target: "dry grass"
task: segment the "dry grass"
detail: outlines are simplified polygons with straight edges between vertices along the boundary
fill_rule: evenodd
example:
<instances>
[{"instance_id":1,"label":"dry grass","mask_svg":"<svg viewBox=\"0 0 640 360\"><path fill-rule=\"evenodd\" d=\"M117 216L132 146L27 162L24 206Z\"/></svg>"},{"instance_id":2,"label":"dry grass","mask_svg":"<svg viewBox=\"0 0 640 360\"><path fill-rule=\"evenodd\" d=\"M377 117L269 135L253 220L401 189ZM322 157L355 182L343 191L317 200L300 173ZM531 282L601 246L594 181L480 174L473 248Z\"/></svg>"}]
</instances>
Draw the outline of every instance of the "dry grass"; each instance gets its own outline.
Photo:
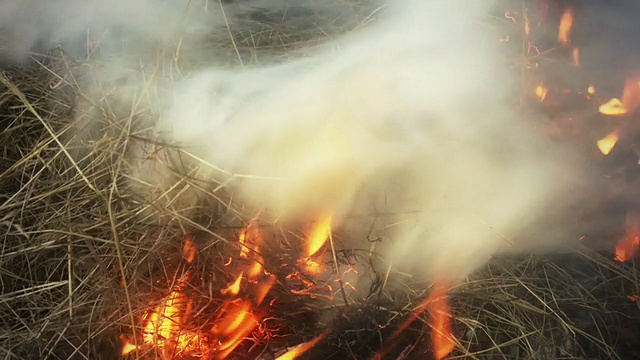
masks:
<instances>
[{"instance_id":1,"label":"dry grass","mask_svg":"<svg viewBox=\"0 0 640 360\"><path fill-rule=\"evenodd\" d=\"M99 63L75 63L60 53L36 57L37 65L7 69L0 77L0 189L0 224L2 236L0 255L0 357L7 359L118 359L119 335L140 326L139 318L151 304L167 295L169 285L157 285L157 279L171 280L182 265L178 256L185 233L198 232L200 253L192 268L208 280L200 283L200 296L226 284L228 272L222 265L241 224L256 214L235 203L222 184L201 176L197 166L205 166L187 152L158 142L148 128L156 111L145 106L146 91L138 92L138 101L125 107L111 84L86 75L101 71ZM457 346L453 357L498 359L585 358L622 358L632 355L637 327L638 306L627 296L640 294L636 268L611 261L602 255L585 250L579 255L551 257L498 258L463 284L450 290ZM280 348L313 338L326 326L335 331L308 355L315 359L370 358L405 317L415 309L428 292L430 284L419 284L402 274L369 271L372 278L368 296L349 299L349 307L330 307L325 301L289 294L301 284L285 278L294 269L283 265L300 254L297 233L273 225L272 247L263 254L279 280L270 297L285 299L272 306L272 314L279 317L277 335L290 335L274 341ZM229 62L241 61L246 66L292 55L291 48L306 49L322 42L322 38L360 25L371 10L354 5L354 16L343 19L322 19L309 23L309 14L280 25L274 17L246 19L252 25L234 35L234 42L215 40L205 48L183 49L179 57L165 55L159 68L176 76L194 64L189 59L201 57L203 51L224 50ZM388 358L423 358L429 350L427 318L417 319ZM358 263L366 265L367 251L339 250L335 257L342 265ZM144 177L159 174L144 165L150 162L170 171L160 187L151 186ZM210 295L200 309L215 309L221 301ZM273 344L264 342L246 354L262 353ZM344 228L336 238L350 236Z\"/></svg>"}]
</instances>

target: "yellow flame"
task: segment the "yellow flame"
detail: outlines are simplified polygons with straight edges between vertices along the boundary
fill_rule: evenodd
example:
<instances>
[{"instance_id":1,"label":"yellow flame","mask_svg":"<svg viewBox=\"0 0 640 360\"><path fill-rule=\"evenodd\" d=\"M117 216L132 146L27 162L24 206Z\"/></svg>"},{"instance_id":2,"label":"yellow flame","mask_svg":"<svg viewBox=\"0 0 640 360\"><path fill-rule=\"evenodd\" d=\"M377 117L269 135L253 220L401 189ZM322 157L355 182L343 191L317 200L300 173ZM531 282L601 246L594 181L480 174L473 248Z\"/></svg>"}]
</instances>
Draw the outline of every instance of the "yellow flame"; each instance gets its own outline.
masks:
<instances>
[{"instance_id":1,"label":"yellow flame","mask_svg":"<svg viewBox=\"0 0 640 360\"><path fill-rule=\"evenodd\" d=\"M602 154L607 155L610 153L615 146L619 138L617 132L615 130L597 142L597 145Z\"/></svg>"},{"instance_id":2,"label":"yellow flame","mask_svg":"<svg viewBox=\"0 0 640 360\"><path fill-rule=\"evenodd\" d=\"M547 95L549 90L543 86L543 84L542 82L536 87L535 92L541 103L545 99Z\"/></svg>"},{"instance_id":3,"label":"yellow flame","mask_svg":"<svg viewBox=\"0 0 640 360\"><path fill-rule=\"evenodd\" d=\"M240 287L243 276L243 273L240 273L240 274L236 279L228 288L221 290L222 295L223 294L227 294L236 295L240 292Z\"/></svg>"},{"instance_id":4,"label":"yellow flame","mask_svg":"<svg viewBox=\"0 0 640 360\"><path fill-rule=\"evenodd\" d=\"M595 95L596 91L595 87L594 85L590 85L587 89L588 94L591 95Z\"/></svg>"},{"instance_id":5,"label":"yellow flame","mask_svg":"<svg viewBox=\"0 0 640 360\"><path fill-rule=\"evenodd\" d=\"M322 247L328 239L331 231L332 217L326 217L317 223L310 233L307 240L308 247L307 250L307 256L312 256L318 252Z\"/></svg>"},{"instance_id":6,"label":"yellow flame","mask_svg":"<svg viewBox=\"0 0 640 360\"><path fill-rule=\"evenodd\" d=\"M308 342L302 344L290 350L286 353L276 358L276 360L293 360L297 358L312 348L316 345L325 337L326 337L327 333L325 332L312 340Z\"/></svg>"},{"instance_id":7,"label":"yellow flame","mask_svg":"<svg viewBox=\"0 0 640 360\"><path fill-rule=\"evenodd\" d=\"M599 108L599 112L605 115L609 115L613 116L624 115L628 112L621 100L614 98L607 102L608 103L602 104Z\"/></svg>"}]
</instances>

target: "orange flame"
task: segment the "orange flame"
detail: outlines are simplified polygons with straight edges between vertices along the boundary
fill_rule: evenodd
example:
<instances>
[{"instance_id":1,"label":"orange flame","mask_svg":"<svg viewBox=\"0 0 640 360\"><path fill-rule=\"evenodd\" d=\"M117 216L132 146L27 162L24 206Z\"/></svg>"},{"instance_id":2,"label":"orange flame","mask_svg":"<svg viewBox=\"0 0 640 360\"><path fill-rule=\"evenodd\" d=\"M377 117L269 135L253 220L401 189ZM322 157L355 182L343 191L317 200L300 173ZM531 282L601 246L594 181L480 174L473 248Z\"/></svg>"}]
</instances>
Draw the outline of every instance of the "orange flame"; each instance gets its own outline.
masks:
<instances>
[{"instance_id":1,"label":"orange flame","mask_svg":"<svg viewBox=\"0 0 640 360\"><path fill-rule=\"evenodd\" d=\"M318 344L321 340L325 338L327 334L327 331L312 340L308 342L302 344L290 350L286 353L276 358L276 360L293 360L297 358Z\"/></svg>"},{"instance_id":2,"label":"orange flame","mask_svg":"<svg viewBox=\"0 0 640 360\"><path fill-rule=\"evenodd\" d=\"M404 321L390 337L391 344L386 346L372 358L375 360L382 360L385 355L395 346L394 342L400 335L405 330L428 308L430 311L430 323L432 330L432 339L433 353L437 360L440 360L453 351L455 344L454 338L452 333L450 320L451 316L450 309L447 303L447 292L441 283L435 283L429 296L422 304L417 307L409 318Z\"/></svg>"},{"instance_id":3,"label":"orange flame","mask_svg":"<svg viewBox=\"0 0 640 360\"><path fill-rule=\"evenodd\" d=\"M570 41L570 35L573 25L573 11L570 9L566 9L562 15L558 31L558 42L563 45L568 45Z\"/></svg>"},{"instance_id":4,"label":"orange flame","mask_svg":"<svg viewBox=\"0 0 640 360\"><path fill-rule=\"evenodd\" d=\"M616 129L609 134L597 142L597 145L602 154L607 155L610 153L615 146L619 138Z\"/></svg>"},{"instance_id":5,"label":"orange flame","mask_svg":"<svg viewBox=\"0 0 640 360\"><path fill-rule=\"evenodd\" d=\"M436 359L439 360L443 358L453 351L455 344L452 333L450 320L451 316L451 312L447 302L447 292L445 288L437 284L432 290L430 295L427 300L428 305L427 305L430 310L430 317L432 330L432 342Z\"/></svg>"},{"instance_id":6,"label":"orange flame","mask_svg":"<svg viewBox=\"0 0 640 360\"><path fill-rule=\"evenodd\" d=\"M185 241L182 252L183 256L183 257L188 263L192 263L195 258L196 252L196 247L194 243L192 241L190 237L188 237Z\"/></svg>"},{"instance_id":7,"label":"orange flame","mask_svg":"<svg viewBox=\"0 0 640 360\"><path fill-rule=\"evenodd\" d=\"M275 281L275 277L271 275L263 278L262 258L257 254L258 259L249 264L247 261L234 263L246 270L247 278L246 289L255 300L247 300L236 297L240 293L244 270L240 274L231 285L220 292L234 297L226 302L219 311L210 333L189 330L186 326L193 310L193 305L184 292L192 273L188 272L178 279L169 296L157 307L143 318L142 343L138 347L123 338L122 355L126 355L144 346L152 346L161 351L163 359L172 359L188 354L200 353L206 358L221 360L230 355L247 337L259 324L260 318L251 312L254 306L260 305L267 295ZM187 238L183 248L183 256L188 263L194 260L197 250L191 238ZM259 228L252 231L243 231L245 243L260 240Z\"/></svg>"}]
</instances>

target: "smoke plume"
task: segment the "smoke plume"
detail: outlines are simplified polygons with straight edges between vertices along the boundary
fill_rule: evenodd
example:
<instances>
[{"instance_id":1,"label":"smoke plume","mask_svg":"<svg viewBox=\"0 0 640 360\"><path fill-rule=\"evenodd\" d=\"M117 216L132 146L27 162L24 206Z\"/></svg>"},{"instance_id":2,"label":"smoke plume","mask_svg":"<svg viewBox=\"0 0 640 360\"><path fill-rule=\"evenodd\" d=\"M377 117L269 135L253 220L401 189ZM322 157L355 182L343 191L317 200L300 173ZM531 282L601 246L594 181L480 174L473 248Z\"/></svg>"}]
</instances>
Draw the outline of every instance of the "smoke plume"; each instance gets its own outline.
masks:
<instances>
[{"instance_id":1,"label":"smoke plume","mask_svg":"<svg viewBox=\"0 0 640 360\"><path fill-rule=\"evenodd\" d=\"M559 189L558 154L532 126L533 119L523 119L513 106L512 88L495 34L486 23L489 1L406 1L401 4L392 3L374 25L340 39L314 56L270 67L235 70L208 69L193 75L175 88L175 97L162 122L170 129L171 137L236 178L233 183L243 200L255 206L271 209L283 219L332 215L337 224L354 213L375 209L390 213L412 213L392 229L393 246L388 247L393 259L422 273L461 276L483 264L492 254L512 249L515 234L536 216L551 194Z\"/></svg>"},{"instance_id":2,"label":"smoke plume","mask_svg":"<svg viewBox=\"0 0 640 360\"><path fill-rule=\"evenodd\" d=\"M499 252L536 249L536 241L522 240L519 244L517 234L528 226L562 187L564 155L535 128L536 118L517 111L513 92L515 78L507 70L499 38L486 19L492 2L457 0L431 1L405 0L383 4L375 22L334 40L309 55L276 65L232 68L211 67L199 70L171 87L157 129L167 141L176 142L213 166L210 177L223 179L245 204L267 209L280 219L294 221L332 215L336 227L349 222L355 214L384 213L398 215L391 221L376 223L388 238L384 255L393 262L422 275L459 277L468 274ZM25 53L44 40L48 45L69 42L81 35L88 25L94 35L115 28L152 44L171 38L180 30L195 33L225 29L220 13L181 26L178 18L184 15L182 2L157 1L65 1L81 15L76 22L71 14L64 14L64 27L47 28L62 22L59 2L21 1L20 12L9 1L0 5L1 22L13 30L7 40L13 53ZM243 3L254 6L279 7L285 2L263 0ZM129 47L121 52L133 57L140 47Z\"/></svg>"}]
</instances>

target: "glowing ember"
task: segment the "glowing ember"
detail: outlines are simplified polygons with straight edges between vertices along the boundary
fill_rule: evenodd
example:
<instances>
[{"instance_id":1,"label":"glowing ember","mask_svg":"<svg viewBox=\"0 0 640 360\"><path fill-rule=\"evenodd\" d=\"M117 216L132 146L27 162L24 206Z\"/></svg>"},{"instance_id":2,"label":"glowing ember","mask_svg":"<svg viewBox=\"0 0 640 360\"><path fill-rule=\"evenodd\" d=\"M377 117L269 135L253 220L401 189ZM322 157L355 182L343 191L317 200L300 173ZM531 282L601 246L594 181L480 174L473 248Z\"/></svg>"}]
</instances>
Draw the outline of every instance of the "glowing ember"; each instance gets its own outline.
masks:
<instances>
[{"instance_id":1,"label":"glowing ember","mask_svg":"<svg viewBox=\"0 0 640 360\"><path fill-rule=\"evenodd\" d=\"M571 9L566 9L562 15L558 31L558 42L563 45L568 45L570 42L570 35L573 25L573 13Z\"/></svg>"},{"instance_id":2,"label":"glowing ember","mask_svg":"<svg viewBox=\"0 0 640 360\"><path fill-rule=\"evenodd\" d=\"M602 154L607 155L610 153L615 146L619 138L617 131L614 130L609 134L597 142L597 145L600 150Z\"/></svg>"},{"instance_id":3,"label":"glowing ember","mask_svg":"<svg viewBox=\"0 0 640 360\"><path fill-rule=\"evenodd\" d=\"M549 90L543 86L543 84L542 82L536 87L535 92L541 103L545 99L547 95Z\"/></svg>"},{"instance_id":4,"label":"glowing ember","mask_svg":"<svg viewBox=\"0 0 640 360\"><path fill-rule=\"evenodd\" d=\"M628 112L621 100L614 98L606 103L601 105L599 109L599 112L605 115L617 116L618 115L624 115Z\"/></svg>"},{"instance_id":5,"label":"glowing ember","mask_svg":"<svg viewBox=\"0 0 640 360\"><path fill-rule=\"evenodd\" d=\"M308 342L302 344L290 350L286 353L276 358L276 360L293 360L297 358L301 355L309 350L319 343L327 334L326 332Z\"/></svg>"},{"instance_id":6,"label":"glowing ember","mask_svg":"<svg viewBox=\"0 0 640 360\"><path fill-rule=\"evenodd\" d=\"M452 334L450 318L451 318L451 312L447 302L447 293L443 286L436 285L432 290L427 300L428 305L427 306L430 310L430 317L432 330L432 342L436 359L440 360L453 351L455 344Z\"/></svg>"},{"instance_id":7,"label":"glowing ember","mask_svg":"<svg viewBox=\"0 0 640 360\"><path fill-rule=\"evenodd\" d=\"M592 85L590 85L587 90L588 94L591 95L595 95L596 91L595 87Z\"/></svg>"}]
</instances>

